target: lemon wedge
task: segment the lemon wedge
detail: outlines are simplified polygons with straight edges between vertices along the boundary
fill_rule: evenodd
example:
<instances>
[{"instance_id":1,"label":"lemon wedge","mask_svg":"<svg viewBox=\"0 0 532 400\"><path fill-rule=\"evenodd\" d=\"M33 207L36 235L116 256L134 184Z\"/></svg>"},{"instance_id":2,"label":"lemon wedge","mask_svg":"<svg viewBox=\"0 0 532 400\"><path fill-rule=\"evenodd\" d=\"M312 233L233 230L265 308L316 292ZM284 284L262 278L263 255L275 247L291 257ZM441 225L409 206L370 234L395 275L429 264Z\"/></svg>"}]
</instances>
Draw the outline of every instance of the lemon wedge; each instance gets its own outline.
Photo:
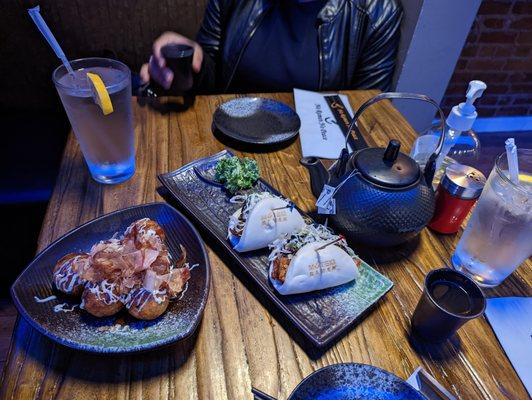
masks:
<instances>
[{"instance_id":1,"label":"lemon wedge","mask_svg":"<svg viewBox=\"0 0 532 400\"><path fill-rule=\"evenodd\" d=\"M113 112L113 106L108 92L102 79L98 74L92 73L87 72L87 77L91 85L93 96L95 103L99 105L104 115L107 115Z\"/></svg>"},{"instance_id":2,"label":"lemon wedge","mask_svg":"<svg viewBox=\"0 0 532 400\"><path fill-rule=\"evenodd\" d=\"M532 182L532 175L528 174L520 173L519 176L519 180L523 182L531 184Z\"/></svg>"}]
</instances>

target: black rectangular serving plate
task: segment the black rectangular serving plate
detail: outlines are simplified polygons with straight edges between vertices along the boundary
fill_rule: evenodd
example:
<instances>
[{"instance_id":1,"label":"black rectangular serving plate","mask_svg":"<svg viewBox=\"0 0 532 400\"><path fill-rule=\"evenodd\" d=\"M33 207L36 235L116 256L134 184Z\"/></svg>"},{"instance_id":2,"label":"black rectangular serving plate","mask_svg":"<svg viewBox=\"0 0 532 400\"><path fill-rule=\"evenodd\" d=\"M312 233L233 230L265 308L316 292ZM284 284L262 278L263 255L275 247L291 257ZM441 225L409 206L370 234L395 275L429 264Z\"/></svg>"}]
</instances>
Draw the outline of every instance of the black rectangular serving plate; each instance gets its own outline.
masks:
<instances>
[{"instance_id":1,"label":"black rectangular serving plate","mask_svg":"<svg viewBox=\"0 0 532 400\"><path fill-rule=\"evenodd\" d=\"M265 249L247 253L239 253L234 250L227 239L227 227L230 215L234 213L240 205L229 202L230 196L213 178L214 167L221 158L234 156L230 151L225 150L212 156L196 160L172 172L159 175L159 179L169 191L180 207L215 240L222 246L231 257L229 261L246 274L256 285L282 316L287 318L313 345L321 349L326 348L339 339L357 324L370 307L389 291L393 285L391 281L364 262L360 266L360 277L355 281L337 287L309 293L285 296L278 294L269 281L268 276L269 264L268 260L269 250ZM282 195L262 179L258 179L254 189L258 191L268 191L276 195ZM310 217L299 210L308 222L312 221Z\"/></svg>"}]
</instances>

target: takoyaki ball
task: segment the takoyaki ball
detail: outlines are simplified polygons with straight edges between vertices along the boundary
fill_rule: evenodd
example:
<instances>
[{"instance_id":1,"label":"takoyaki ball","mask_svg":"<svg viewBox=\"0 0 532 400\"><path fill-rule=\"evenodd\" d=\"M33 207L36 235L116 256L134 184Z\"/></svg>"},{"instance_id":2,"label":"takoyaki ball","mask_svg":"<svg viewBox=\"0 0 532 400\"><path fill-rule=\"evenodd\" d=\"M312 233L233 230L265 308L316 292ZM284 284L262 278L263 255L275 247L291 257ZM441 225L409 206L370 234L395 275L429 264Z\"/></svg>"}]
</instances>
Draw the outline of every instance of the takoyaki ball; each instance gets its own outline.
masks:
<instances>
[{"instance_id":1,"label":"takoyaki ball","mask_svg":"<svg viewBox=\"0 0 532 400\"><path fill-rule=\"evenodd\" d=\"M80 296L83 291L85 282L80 276L80 272L84 269L87 268L90 262L90 255L83 253L71 253L62 257L56 264L53 271L53 283L58 290L66 294L76 296Z\"/></svg>"},{"instance_id":2,"label":"takoyaki ball","mask_svg":"<svg viewBox=\"0 0 532 400\"><path fill-rule=\"evenodd\" d=\"M152 248L158 250L160 250L165 238L165 233L161 226L156 222L148 218L144 218L136 221L129 226L126 230L124 240L133 240L136 248L138 249L147 248Z\"/></svg>"},{"instance_id":3,"label":"takoyaki ball","mask_svg":"<svg viewBox=\"0 0 532 400\"><path fill-rule=\"evenodd\" d=\"M120 311L123 307L123 304L120 299L117 286L104 281L100 284L87 283L82 295L81 308L85 309L87 312L96 317L104 317L113 315Z\"/></svg>"},{"instance_id":4,"label":"takoyaki ball","mask_svg":"<svg viewBox=\"0 0 532 400\"><path fill-rule=\"evenodd\" d=\"M168 295L151 292L141 287L132 290L129 294L129 300L126 305L129 313L135 318L143 320L152 320L163 314L166 310L169 304L169 300Z\"/></svg>"}]
</instances>

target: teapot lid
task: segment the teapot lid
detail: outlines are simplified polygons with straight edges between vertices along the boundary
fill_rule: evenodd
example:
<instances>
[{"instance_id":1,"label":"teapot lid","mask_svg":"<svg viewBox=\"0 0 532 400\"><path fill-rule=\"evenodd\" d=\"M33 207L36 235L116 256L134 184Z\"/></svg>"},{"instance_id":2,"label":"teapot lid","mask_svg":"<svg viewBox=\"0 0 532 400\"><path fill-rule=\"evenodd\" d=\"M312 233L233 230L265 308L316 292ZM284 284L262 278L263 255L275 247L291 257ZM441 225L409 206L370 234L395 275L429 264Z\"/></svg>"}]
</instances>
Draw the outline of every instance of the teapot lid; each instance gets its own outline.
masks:
<instances>
[{"instance_id":1,"label":"teapot lid","mask_svg":"<svg viewBox=\"0 0 532 400\"><path fill-rule=\"evenodd\" d=\"M366 179L376 184L387 187L394 188L399 188L409 186L413 184L419 179L420 173L420 169L416 161L405 154L400 152L400 143L396 140L390 140L386 149L382 148L367 148L357 152L354 158L354 166L362 175Z\"/></svg>"}]
</instances>

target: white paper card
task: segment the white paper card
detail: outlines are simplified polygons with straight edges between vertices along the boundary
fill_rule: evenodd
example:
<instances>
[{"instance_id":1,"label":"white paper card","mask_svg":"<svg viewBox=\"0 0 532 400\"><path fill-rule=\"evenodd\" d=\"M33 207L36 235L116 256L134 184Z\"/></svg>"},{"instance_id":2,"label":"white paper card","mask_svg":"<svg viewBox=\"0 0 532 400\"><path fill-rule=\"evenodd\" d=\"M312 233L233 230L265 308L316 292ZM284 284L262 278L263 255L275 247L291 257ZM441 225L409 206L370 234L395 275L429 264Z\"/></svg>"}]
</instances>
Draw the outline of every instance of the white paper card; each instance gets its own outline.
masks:
<instances>
[{"instance_id":1,"label":"white paper card","mask_svg":"<svg viewBox=\"0 0 532 400\"><path fill-rule=\"evenodd\" d=\"M420 389L419 384L417 379L417 375L419 371L422 367L418 367L406 381L408 383L415 389L419 391Z\"/></svg>"},{"instance_id":2,"label":"white paper card","mask_svg":"<svg viewBox=\"0 0 532 400\"><path fill-rule=\"evenodd\" d=\"M532 297L502 297L488 299L485 314L505 352L531 397L532 395Z\"/></svg>"},{"instance_id":3,"label":"white paper card","mask_svg":"<svg viewBox=\"0 0 532 400\"><path fill-rule=\"evenodd\" d=\"M331 198L328 203L323 206L318 206L317 209L318 214L336 214L336 200L333 198Z\"/></svg>"},{"instance_id":4,"label":"white paper card","mask_svg":"<svg viewBox=\"0 0 532 400\"><path fill-rule=\"evenodd\" d=\"M315 204L317 208L319 214L336 214L336 209L335 200L333 196L335 188L326 184L325 184L320 195Z\"/></svg>"},{"instance_id":5,"label":"white paper card","mask_svg":"<svg viewBox=\"0 0 532 400\"><path fill-rule=\"evenodd\" d=\"M415 389L421 393L429 400L441 400L445 398L451 400L456 400L456 397L454 396L448 391L431 375L422 367L420 365L406 381L408 383ZM422 385L423 380L421 376L424 376L431 381L434 386L438 387L439 391L447 397L443 397L434 391L431 387L426 385Z\"/></svg>"},{"instance_id":6,"label":"white paper card","mask_svg":"<svg viewBox=\"0 0 532 400\"><path fill-rule=\"evenodd\" d=\"M301 120L300 139L303 157L315 157L331 159L337 159L341 150L345 144L345 137L341 129L337 124L333 114L328 105L324 97L326 93L320 93L298 89L294 89L294 98L296 111ZM346 95L339 95L352 118L353 111Z\"/></svg>"},{"instance_id":7,"label":"white paper card","mask_svg":"<svg viewBox=\"0 0 532 400\"><path fill-rule=\"evenodd\" d=\"M335 188L329 185L325 184L323 187L322 191L316 202L316 206L319 207L324 207L329 203L333 196Z\"/></svg>"}]
</instances>

